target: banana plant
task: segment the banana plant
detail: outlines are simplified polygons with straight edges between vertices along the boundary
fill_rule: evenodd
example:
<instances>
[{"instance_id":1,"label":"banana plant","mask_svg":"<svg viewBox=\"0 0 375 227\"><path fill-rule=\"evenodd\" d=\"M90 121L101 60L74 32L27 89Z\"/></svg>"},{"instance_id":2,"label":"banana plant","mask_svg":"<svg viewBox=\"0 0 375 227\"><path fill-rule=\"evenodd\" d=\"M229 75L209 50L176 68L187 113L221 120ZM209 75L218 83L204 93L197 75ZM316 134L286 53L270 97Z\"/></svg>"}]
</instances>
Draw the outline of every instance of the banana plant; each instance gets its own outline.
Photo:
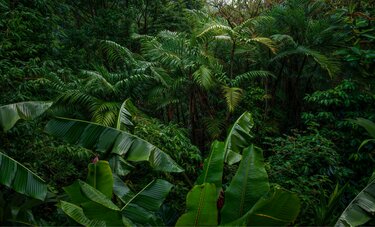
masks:
<instances>
[{"instance_id":1,"label":"banana plant","mask_svg":"<svg viewBox=\"0 0 375 227\"><path fill-rule=\"evenodd\" d=\"M176 226L227 225L233 226L254 225L286 225L291 223L297 218L300 208L300 202L298 197L294 194L290 192L276 187L271 189L268 180L268 176L264 166L263 155L261 150L250 144L243 149L242 159L235 175L224 193L224 202L223 207L222 186L222 179L225 156L228 151L228 143L237 151L244 145L245 139L244 135L250 136L248 128L243 123L241 129L248 129L239 131L248 133L234 133L237 129L232 129L225 143L216 141L212 144L210 154L204 163L204 168L202 173L198 178L195 187L188 193L186 213L181 216L177 222ZM237 122L245 119L252 123L251 115L245 113Z\"/></svg>"},{"instance_id":2,"label":"banana plant","mask_svg":"<svg viewBox=\"0 0 375 227\"><path fill-rule=\"evenodd\" d=\"M86 182L79 180L64 189L70 199L67 201L61 199L59 206L65 214L66 214L76 222L85 226L119 226L150 225L159 225L164 224L156 217L155 212L159 209L172 186L169 182L162 180L155 180L151 182L140 191L136 193L132 192L128 186L117 176L112 174L108 161L97 161L99 162L89 164L89 172ZM112 197L116 198L117 204L112 201Z\"/></svg>"},{"instance_id":3,"label":"banana plant","mask_svg":"<svg viewBox=\"0 0 375 227\"><path fill-rule=\"evenodd\" d=\"M347 226L357 226L364 225L374 217L375 211L375 179L373 179L351 202L344 211L339 218L335 225L336 227Z\"/></svg>"},{"instance_id":4,"label":"banana plant","mask_svg":"<svg viewBox=\"0 0 375 227\"><path fill-rule=\"evenodd\" d=\"M5 154L0 152L0 183L11 188L17 192L39 200L44 200L47 194L47 185L44 180L20 163ZM27 120L31 120L43 114L52 104L52 102L34 101L24 102L5 105L0 107L0 126L3 130L5 132L11 129L19 119Z\"/></svg>"},{"instance_id":5,"label":"banana plant","mask_svg":"<svg viewBox=\"0 0 375 227\"><path fill-rule=\"evenodd\" d=\"M63 118L57 117L49 121L45 129L47 133L60 138L72 144L75 144L93 151L101 156L101 159L109 159L113 172L119 175L126 175L133 166L127 161L136 162L147 161L156 170L168 172L182 172L183 170L169 155L150 143L130 133L134 125L131 120L132 114L127 110L135 108L128 99L122 105L119 111L116 128L113 128L98 124L74 119Z\"/></svg>"},{"instance_id":6,"label":"banana plant","mask_svg":"<svg viewBox=\"0 0 375 227\"><path fill-rule=\"evenodd\" d=\"M370 221L370 220L374 218L375 210L375 179L373 174L368 185L355 197L343 212L334 226L356 226L363 225ZM368 139L362 142L359 149L369 142L375 142L375 123L369 120L362 118L358 118L355 120L350 120L353 122L363 127L368 132L372 139Z\"/></svg>"}]
</instances>

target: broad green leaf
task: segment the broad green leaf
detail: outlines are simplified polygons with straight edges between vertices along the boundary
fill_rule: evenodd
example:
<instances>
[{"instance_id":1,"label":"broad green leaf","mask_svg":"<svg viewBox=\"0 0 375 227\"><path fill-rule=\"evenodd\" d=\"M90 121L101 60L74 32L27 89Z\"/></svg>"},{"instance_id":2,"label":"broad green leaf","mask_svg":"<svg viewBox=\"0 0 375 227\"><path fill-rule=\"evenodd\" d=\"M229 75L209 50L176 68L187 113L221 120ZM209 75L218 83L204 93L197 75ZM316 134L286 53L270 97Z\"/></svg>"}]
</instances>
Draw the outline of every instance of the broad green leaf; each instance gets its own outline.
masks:
<instances>
[{"instance_id":1,"label":"broad green leaf","mask_svg":"<svg viewBox=\"0 0 375 227\"><path fill-rule=\"evenodd\" d=\"M114 184L113 189L114 193L122 202L126 204L127 203L133 198L135 194L131 191L129 187L123 182L119 176L115 175L113 175L114 180Z\"/></svg>"},{"instance_id":2,"label":"broad green leaf","mask_svg":"<svg viewBox=\"0 0 375 227\"><path fill-rule=\"evenodd\" d=\"M204 162L203 171L199 177L198 178L196 184L210 183L214 183L219 194L220 191L222 187L222 181L224 162L224 158L225 154L224 149L224 142L214 141L211 146L211 153L210 151L209 157L206 158Z\"/></svg>"},{"instance_id":3,"label":"broad green leaf","mask_svg":"<svg viewBox=\"0 0 375 227\"><path fill-rule=\"evenodd\" d=\"M96 163L90 163L88 166L88 174L86 182L93 187L98 190L102 193L108 198L110 199L112 198L113 180L112 172L108 162L106 161L99 161Z\"/></svg>"},{"instance_id":4,"label":"broad green leaf","mask_svg":"<svg viewBox=\"0 0 375 227\"><path fill-rule=\"evenodd\" d=\"M110 209L100 204L91 201L80 204L83 210L83 211L87 218L95 220L104 221L107 227L108 226L123 226L122 215L120 211L116 210Z\"/></svg>"},{"instance_id":5,"label":"broad green leaf","mask_svg":"<svg viewBox=\"0 0 375 227\"><path fill-rule=\"evenodd\" d=\"M134 170L134 166L127 162L119 155L113 155L109 160L110 167L113 173L120 176L125 176L129 173L130 173L133 168Z\"/></svg>"},{"instance_id":6,"label":"broad green leaf","mask_svg":"<svg viewBox=\"0 0 375 227\"><path fill-rule=\"evenodd\" d=\"M94 202L113 210L120 210L111 200L107 198L107 196L102 193L101 192L90 185L80 180L78 180L79 184L81 188L82 193L89 199Z\"/></svg>"},{"instance_id":7,"label":"broad green leaf","mask_svg":"<svg viewBox=\"0 0 375 227\"><path fill-rule=\"evenodd\" d=\"M47 184L38 176L20 163L8 156L0 152L0 183L7 186L11 188L19 193L26 195L39 200L44 200L47 194Z\"/></svg>"},{"instance_id":8,"label":"broad green leaf","mask_svg":"<svg viewBox=\"0 0 375 227\"><path fill-rule=\"evenodd\" d=\"M63 211L67 215L78 223L85 226L106 226L105 221L91 220L85 216L85 215L82 208L74 204L68 202L62 201L60 201L59 206Z\"/></svg>"},{"instance_id":9,"label":"broad green leaf","mask_svg":"<svg viewBox=\"0 0 375 227\"><path fill-rule=\"evenodd\" d=\"M249 147L244 149L244 152L242 160L238 169L225 193L225 202L221 212L221 223L226 224L240 218L250 210L259 199L269 191L270 187L269 188L268 176L265 168L262 151L259 149L254 149L253 144Z\"/></svg>"},{"instance_id":10,"label":"broad green leaf","mask_svg":"<svg viewBox=\"0 0 375 227\"><path fill-rule=\"evenodd\" d=\"M31 120L39 116L45 112L52 104L52 102L34 101L31 101L27 102L23 102L0 106L0 126L4 131L5 132L12 128L17 121L21 119L26 120Z\"/></svg>"},{"instance_id":11,"label":"broad green leaf","mask_svg":"<svg viewBox=\"0 0 375 227\"><path fill-rule=\"evenodd\" d=\"M132 121L132 114L128 111L127 107L130 105L132 105L130 100L128 99L122 103L122 104L119 111L116 125L116 129L121 130L125 130L131 132L133 131L134 125Z\"/></svg>"},{"instance_id":12,"label":"broad green leaf","mask_svg":"<svg viewBox=\"0 0 375 227\"><path fill-rule=\"evenodd\" d=\"M192 190L188 193L186 203L186 213L181 216L177 221L176 226L217 226L218 224L217 197L215 184L209 183L205 183L203 184L194 186Z\"/></svg>"},{"instance_id":13,"label":"broad green leaf","mask_svg":"<svg viewBox=\"0 0 375 227\"><path fill-rule=\"evenodd\" d=\"M334 226L358 226L366 224L370 219L374 218L375 210L375 180L374 180L364 188L351 202L341 215L337 222Z\"/></svg>"},{"instance_id":14,"label":"broad green leaf","mask_svg":"<svg viewBox=\"0 0 375 227\"><path fill-rule=\"evenodd\" d=\"M156 170L171 172L182 172L183 170L169 155L150 143L132 134L112 128L89 122L71 119L61 118L56 118L49 122L46 127L46 132L56 137L60 137L70 143L79 145L85 148L99 152L104 155L109 154L113 154L122 155L126 160L135 162L146 161Z\"/></svg>"},{"instance_id":15,"label":"broad green leaf","mask_svg":"<svg viewBox=\"0 0 375 227\"><path fill-rule=\"evenodd\" d=\"M80 185L78 181L75 181L74 183L66 187L63 187L63 189L67 195L68 195L70 199L69 202L73 202L75 204L80 204L86 202L87 202L90 200L82 193Z\"/></svg>"},{"instance_id":16,"label":"broad green leaf","mask_svg":"<svg viewBox=\"0 0 375 227\"><path fill-rule=\"evenodd\" d=\"M255 205L243 216L243 217L225 225L232 226L285 226L295 221L299 213L300 209L300 201L298 197L293 193L280 189L273 189L266 195L259 199Z\"/></svg>"},{"instance_id":17,"label":"broad green leaf","mask_svg":"<svg viewBox=\"0 0 375 227\"><path fill-rule=\"evenodd\" d=\"M149 184L136 194L130 191L128 187L124 184L122 184L117 180L115 180L116 183L115 192L121 199L122 201L127 202L122 209L122 213L133 222L141 224L152 224L156 220L154 213L159 209L172 187L172 184L164 180L159 179L149 183Z\"/></svg>"},{"instance_id":18,"label":"broad green leaf","mask_svg":"<svg viewBox=\"0 0 375 227\"><path fill-rule=\"evenodd\" d=\"M240 161L242 156L240 154L244 148L248 147L251 143L251 139L254 138L250 132L254 124L251 114L246 112L239 117L232 127L229 133L225 142L225 148L224 148L226 153L225 160L230 165Z\"/></svg>"}]
</instances>

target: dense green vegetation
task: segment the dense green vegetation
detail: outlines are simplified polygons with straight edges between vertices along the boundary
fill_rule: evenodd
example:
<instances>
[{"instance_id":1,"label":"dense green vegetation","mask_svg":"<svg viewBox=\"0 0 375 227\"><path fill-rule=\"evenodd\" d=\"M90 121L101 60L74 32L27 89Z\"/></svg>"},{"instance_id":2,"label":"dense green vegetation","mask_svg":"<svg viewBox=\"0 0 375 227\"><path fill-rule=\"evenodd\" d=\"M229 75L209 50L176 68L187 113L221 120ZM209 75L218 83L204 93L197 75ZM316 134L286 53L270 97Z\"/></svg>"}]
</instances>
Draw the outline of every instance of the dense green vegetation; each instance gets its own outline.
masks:
<instances>
[{"instance_id":1,"label":"dense green vegetation","mask_svg":"<svg viewBox=\"0 0 375 227\"><path fill-rule=\"evenodd\" d=\"M48 0L0 0L0 225L25 225L144 226L180 226L229 225L233 226L284 225L345 226L374 225L375 201L375 83L375 2L364 0L231 0L94 0L88 1Z\"/></svg>"}]
</instances>

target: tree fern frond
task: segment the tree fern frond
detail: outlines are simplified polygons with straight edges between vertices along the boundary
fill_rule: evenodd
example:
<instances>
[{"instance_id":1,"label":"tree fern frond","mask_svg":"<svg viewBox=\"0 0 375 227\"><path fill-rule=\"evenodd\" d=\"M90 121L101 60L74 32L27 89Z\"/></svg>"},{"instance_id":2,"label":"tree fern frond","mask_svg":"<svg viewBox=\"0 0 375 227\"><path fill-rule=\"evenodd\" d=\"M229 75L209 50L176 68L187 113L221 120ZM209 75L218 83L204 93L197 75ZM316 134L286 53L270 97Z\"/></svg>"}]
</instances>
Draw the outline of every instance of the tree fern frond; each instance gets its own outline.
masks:
<instances>
[{"instance_id":1,"label":"tree fern frond","mask_svg":"<svg viewBox=\"0 0 375 227\"><path fill-rule=\"evenodd\" d=\"M124 60L127 65L131 65L136 63L136 61L133 56L133 53L128 49L115 42L107 40L103 40L102 42L101 40L101 46L102 50L106 53L108 57L111 62L117 62L120 60Z\"/></svg>"},{"instance_id":2,"label":"tree fern frond","mask_svg":"<svg viewBox=\"0 0 375 227\"><path fill-rule=\"evenodd\" d=\"M330 76L332 77L340 71L339 63L316 51L310 49L303 46L299 46L296 49L288 50L280 53L270 61L274 61L291 55L297 54L300 54L313 57L313 58L321 67L322 68L327 71Z\"/></svg>"},{"instance_id":3,"label":"tree fern frond","mask_svg":"<svg viewBox=\"0 0 375 227\"><path fill-rule=\"evenodd\" d=\"M109 126L110 127L115 125L117 119L117 115L119 108L119 103L113 102L103 102L96 105L94 105L90 107L90 111L92 115L91 121L105 126Z\"/></svg>"},{"instance_id":4,"label":"tree fern frond","mask_svg":"<svg viewBox=\"0 0 375 227\"><path fill-rule=\"evenodd\" d=\"M226 25L220 24L212 24L208 26L202 32L196 36L198 37L196 38L202 38L200 39L206 40L211 37L213 36L220 35L227 35L232 38L232 39L238 35L232 28Z\"/></svg>"},{"instance_id":5,"label":"tree fern frond","mask_svg":"<svg viewBox=\"0 0 375 227\"><path fill-rule=\"evenodd\" d=\"M267 78L271 76L271 77L275 77L271 72L267 71L263 71L259 70L260 71L250 71L236 76L234 80L232 81L232 85L237 87L244 83L246 81L247 81L259 78Z\"/></svg>"},{"instance_id":6,"label":"tree fern frond","mask_svg":"<svg viewBox=\"0 0 375 227\"><path fill-rule=\"evenodd\" d=\"M206 131L209 135L211 139L219 139L220 136L225 128L225 121L222 119L217 117L213 118L209 117L211 118L205 118L203 119L203 123L205 127Z\"/></svg>"},{"instance_id":7,"label":"tree fern frond","mask_svg":"<svg viewBox=\"0 0 375 227\"><path fill-rule=\"evenodd\" d=\"M222 86L223 94L225 98L229 112L233 112L241 100L241 99L243 95L243 91L241 88L233 87L232 87Z\"/></svg>"},{"instance_id":8,"label":"tree fern frond","mask_svg":"<svg viewBox=\"0 0 375 227\"><path fill-rule=\"evenodd\" d=\"M195 81L196 82L202 87L206 89L210 89L213 85L214 82L213 77L212 71L204 65L201 65L198 70L193 73L193 77Z\"/></svg>"},{"instance_id":9,"label":"tree fern frond","mask_svg":"<svg viewBox=\"0 0 375 227\"><path fill-rule=\"evenodd\" d=\"M259 43L265 45L267 47L274 53L276 52L276 46L273 40L269 38L263 37L255 37L251 38L242 38L241 40L248 44L253 43Z\"/></svg>"}]
</instances>

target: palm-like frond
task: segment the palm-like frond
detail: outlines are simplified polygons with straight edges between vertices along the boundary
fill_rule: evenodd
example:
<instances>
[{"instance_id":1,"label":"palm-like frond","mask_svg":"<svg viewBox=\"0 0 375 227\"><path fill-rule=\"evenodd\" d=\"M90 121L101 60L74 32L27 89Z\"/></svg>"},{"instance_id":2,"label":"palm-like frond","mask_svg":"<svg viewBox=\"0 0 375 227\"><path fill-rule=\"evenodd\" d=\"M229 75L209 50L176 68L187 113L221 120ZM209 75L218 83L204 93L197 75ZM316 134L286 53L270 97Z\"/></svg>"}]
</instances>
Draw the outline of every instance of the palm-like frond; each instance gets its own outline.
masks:
<instances>
[{"instance_id":1,"label":"palm-like frond","mask_svg":"<svg viewBox=\"0 0 375 227\"><path fill-rule=\"evenodd\" d=\"M244 82L253 80L259 78L263 78L274 77L274 76L271 72L267 71L263 71L259 70L260 71L250 71L236 76L232 83L232 85L237 87L242 85Z\"/></svg>"},{"instance_id":2,"label":"palm-like frond","mask_svg":"<svg viewBox=\"0 0 375 227\"><path fill-rule=\"evenodd\" d=\"M289 50L284 51L276 55L271 61L272 61L286 57L292 55L303 55L310 56L325 70L326 70L331 77L338 73L340 69L339 66L338 62L335 61L331 59L317 51L313 50L310 49L303 46L298 46L297 48Z\"/></svg>"},{"instance_id":3,"label":"palm-like frond","mask_svg":"<svg viewBox=\"0 0 375 227\"><path fill-rule=\"evenodd\" d=\"M241 88L235 87L231 87L223 86L222 89L223 90L223 94L225 98L229 112L233 112L241 100L241 99L243 95L243 91Z\"/></svg>"},{"instance_id":4,"label":"palm-like frond","mask_svg":"<svg viewBox=\"0 0 375 227\"><path fill-rule=\"evenodd\" d=\"M213 78L212 71L204 65L201 65L198 70L193 73L193 77L196 82L202 87L208 90L209 89L213 86L213 82L214 82Z\"/></svg>"},{"instance_id":5,"label":"palm-like frond","mask_svg":"<svg viewBox=\"0 0 375 227\"><path fill-rule=\"evenodd\" d=\"M103 40L102 42L101 40L101 47L108 57L111 62L119 62L117 61L122 60L124 61L126 65L132 65L136 63L136 61L133 56L133 54L130 50L125 47L120 45L115 42L107 40Z\"/></svg>"}]
</instances>

